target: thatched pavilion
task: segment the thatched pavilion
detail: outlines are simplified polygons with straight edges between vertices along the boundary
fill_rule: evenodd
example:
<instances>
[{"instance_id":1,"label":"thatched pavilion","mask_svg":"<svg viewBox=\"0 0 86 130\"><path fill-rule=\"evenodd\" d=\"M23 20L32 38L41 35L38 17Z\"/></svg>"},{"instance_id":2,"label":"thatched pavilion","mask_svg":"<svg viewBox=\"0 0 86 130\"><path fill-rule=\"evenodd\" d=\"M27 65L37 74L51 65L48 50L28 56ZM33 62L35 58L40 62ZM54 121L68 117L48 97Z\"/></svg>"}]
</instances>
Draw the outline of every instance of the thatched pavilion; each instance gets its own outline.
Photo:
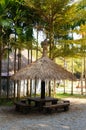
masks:
<instances>
[{"instance_id":1,"label":"thatched pavilion","mask_svg":"<svg viewBox=\"0 0 86 130\"><path fill-rule=\"evenodd\" d=\"M47 51L47 46L46 41L43 48L43 56L41 58L34 62L28 65L24 68L23 68L13 75L11 78L15 80L34 79L41 79L41 98L45 98L45 80L58 80L65 79L74 80L75 78L75 76L70 72L65 69L59 65L57 64L47 57L46 53Z\"/></svg>"}]
</instances>

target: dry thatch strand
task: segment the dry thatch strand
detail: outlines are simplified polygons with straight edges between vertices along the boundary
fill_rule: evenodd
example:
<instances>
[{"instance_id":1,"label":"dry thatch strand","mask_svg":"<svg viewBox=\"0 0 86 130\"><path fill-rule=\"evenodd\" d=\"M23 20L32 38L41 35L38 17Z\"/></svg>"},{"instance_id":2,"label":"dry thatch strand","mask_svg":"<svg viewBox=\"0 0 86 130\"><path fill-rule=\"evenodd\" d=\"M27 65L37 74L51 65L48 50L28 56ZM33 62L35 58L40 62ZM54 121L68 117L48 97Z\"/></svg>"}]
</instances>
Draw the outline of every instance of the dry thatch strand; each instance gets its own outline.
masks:
<instances>
[{"instance_id":1,"label":"dry thatch strand","mask_svg":"<svg viewBox=\"0 0 86 130\"><path fill-rule=\"evenodd\" d=\"M15 80L30 79L35 79L48 80L46 79L51 80L58 80L65 79L74 80L76 79L74 75L70 72L66 70L62 67L59 65L55 63L50 59L46 56L43 56L43 57L32 63L28 65L24 68L21 69L12 76L11 79Z\"/></svg>"}]
</instances>

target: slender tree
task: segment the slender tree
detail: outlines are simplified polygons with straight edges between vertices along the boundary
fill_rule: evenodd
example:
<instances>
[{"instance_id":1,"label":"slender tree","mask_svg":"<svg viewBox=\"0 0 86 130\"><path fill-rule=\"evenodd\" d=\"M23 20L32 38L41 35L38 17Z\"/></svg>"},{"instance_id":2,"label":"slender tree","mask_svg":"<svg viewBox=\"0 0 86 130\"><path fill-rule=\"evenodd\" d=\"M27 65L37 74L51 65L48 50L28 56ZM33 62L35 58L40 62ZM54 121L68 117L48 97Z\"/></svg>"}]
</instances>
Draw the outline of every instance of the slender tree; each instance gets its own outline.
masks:
<instances>
[{"instance_id":1,"label":"slender tree","mask_svg":"<svg viewBox=\"0 0 86 130\"><path fill-rule=\"evenodd\" d=\"M7 10L8 12L7 7L7 6L9 2L9 0L1 0L0 3L0 97L1 95L1 88L2 90L1 85L1 77L2 63L2 58L4 55L4 54L8 48L7 45L6 35L6 31L5 28L9 26L9 21L10 20L6 19L7 15ZM4 41L3 42L3 40L4 40ZM6 40L6 41L5 42L5 40Z\"/></svg>"}]
</instances>

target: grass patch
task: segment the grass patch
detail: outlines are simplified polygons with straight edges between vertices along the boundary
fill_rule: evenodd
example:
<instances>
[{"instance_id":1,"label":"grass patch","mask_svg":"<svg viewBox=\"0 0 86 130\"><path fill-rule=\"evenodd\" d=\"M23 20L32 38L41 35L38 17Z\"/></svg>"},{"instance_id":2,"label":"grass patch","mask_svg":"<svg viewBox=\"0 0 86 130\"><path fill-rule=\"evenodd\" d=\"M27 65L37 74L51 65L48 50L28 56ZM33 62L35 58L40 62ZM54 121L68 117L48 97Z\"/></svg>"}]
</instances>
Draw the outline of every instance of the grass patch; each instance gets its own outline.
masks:
<instances>
[{"instance_id":1,"label":"grass patch","mask_svg":"<svg viewBox=\"0 0 86 130\"><path fill-rule=\"evenodd\" d=\"M65 93L66 94L57 94L56 97L59 98L86 98L86 95L74 94L73 95Z\"/></svg>"},{"instance_id":2,"label":"grass patch","mask_svg":"<svg viewBox=\"0 0 86 130\"><path fill-rule=\"evenodd\" d=\"M0 106L12 106L13 104L13 100L12 99L0 98Z\"/></svg>"},{"instance_id":3,"label":"grass patch","mask_svg":"<svg viewBox=\"0 0 86 130\"><path fill-rule=\"evenodd\" d=\"M66 93L65 94L61 93L63 94L59 93L58 94L57 93L55 97L60 99L69 98L79 98L86 99L86 95L74 94L73 95ZM11 99L4 98L0 98L0 106L10 106L14 105L14 99L11 98ZM18 100L16 99L15 99L16 101ZM53 97L53 96L52 95L52 97ZM22 97L22 99L23 99L23 98Z\"/></svg>"}]
</instances>

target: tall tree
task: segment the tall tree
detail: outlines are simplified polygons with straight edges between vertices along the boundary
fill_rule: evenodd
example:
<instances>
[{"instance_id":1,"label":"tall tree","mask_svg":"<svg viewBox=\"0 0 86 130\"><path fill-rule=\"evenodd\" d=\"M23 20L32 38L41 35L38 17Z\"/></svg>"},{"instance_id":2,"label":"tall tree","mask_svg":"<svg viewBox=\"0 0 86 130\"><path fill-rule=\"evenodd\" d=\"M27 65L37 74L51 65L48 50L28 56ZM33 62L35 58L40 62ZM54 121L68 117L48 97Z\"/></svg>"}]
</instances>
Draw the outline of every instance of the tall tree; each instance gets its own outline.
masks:
<instances>
[{"instance_id":1,"label":"tall tree","mask_svg":"<svg viewBox=\"0 0 86 130\"><path fill-rule=\"evenodd\" d=\"M1 85L1 77L2 63L2 58L4 54L4 52L8 49L7 46L6 34L5 29L9 24L8 25L9 22L7 18L6 20L7 14L7 10L8 12L7 7L7 6L9 2L9 0L1 0L0 3L0 97L1 95L1 88L2 90ZM4 41L3 42L3 40L4 40ZM5 40L6 40L6 41L5 42Z\"/></svg>"}]
</instances>

